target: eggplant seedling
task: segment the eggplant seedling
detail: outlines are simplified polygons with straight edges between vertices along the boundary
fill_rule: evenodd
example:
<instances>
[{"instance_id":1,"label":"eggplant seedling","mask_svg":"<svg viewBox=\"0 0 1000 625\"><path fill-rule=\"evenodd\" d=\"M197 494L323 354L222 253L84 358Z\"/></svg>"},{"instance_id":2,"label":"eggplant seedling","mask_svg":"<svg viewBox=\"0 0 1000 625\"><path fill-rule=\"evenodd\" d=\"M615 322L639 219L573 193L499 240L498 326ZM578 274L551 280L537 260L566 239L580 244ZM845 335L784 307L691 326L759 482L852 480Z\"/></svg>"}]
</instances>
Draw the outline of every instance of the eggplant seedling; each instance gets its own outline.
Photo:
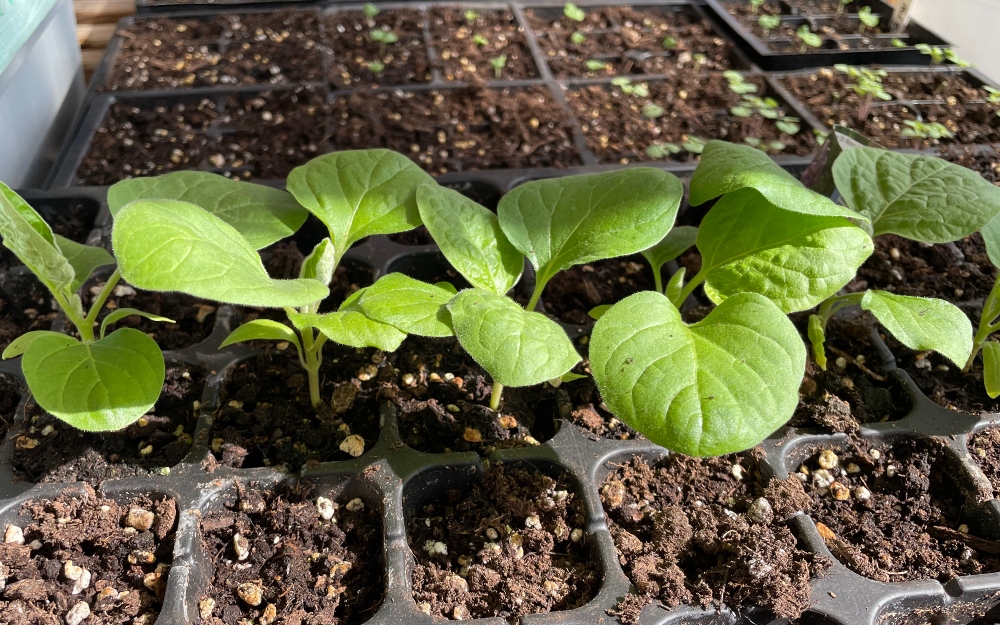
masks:
<instances>
[{"instance_id":1,"label":"eggplant seedling","mask_svg":"<svg viewBox=\"0 0 1000 625\"><path fill-rule=\"evenodd\" d=\"M693 154L699 155L702 154L704 149L707 144L706 140L697 136L692 135L688 135L683 138L682 146L685 150Z\"/></svg>"},{"instance_id":2,"label":"eggplant seedling","mask_svg":"<svg viewBox=\"0 0 1000 625\"><path fill-rule=\"evenodd\" d=\"M387 45L399 42L398 41L398 36L391 30L381 28L379 29L372 29L370 32L371 41L379 44L379 54L380 58L386 57Z\"/></svg>"},{"instance_id":3,"label":"eggplant seedling","mask_svg":"<svg viewBox=\"0 0 1000 625\"><path fill-rule=\"evenodd\" d=\"M611 79L611 84L619 88L624 95L633 95L644 98L649 97L648 85L645 83L634 83L627 77L620 77L622 76Z\"/></svg>"},{"instance_id":4,"label":"eggplant seedling","mask_svg":"<svg viewBox=\"0 0 1000 625\"><path fill-rule=\"evenodd\" d=\"M365 4L363 8L363 12L370 22L377 16L379 15L381 11L378 6L370 2Z\"/></svg>"},{"instance_id":5,"label":"eggplant seedling","mask_svg":"<svg viewBox=\"0 0 1000 625\"><path fill-rule=\"evenodd\" d=\"M993 287L983 305L977 329L973 338L971 353L962 371L968 372L974 364L976 356L981 352L983 356L983 376L986 391L990 398L996 399L1000 394L1000 342L990 339L991 335L1000 330L1000 275L999 273ZM996 267L1000 266L1000 218L994 218L981 230L990 263Z\"/></svg>"},{"instance_id":6,"label":"eggplant seedling","mask_svg":"<svg viewBox=\"0 0 1000 625\"><path fill-rule=\"evenodd\" d=\"M586 17L585 11L576 5L570 2L569 2L564 5L563 12L566 17L572 21L577 22L583 22Z\"/></svg>"},{"instance_id":7,"label":"eggplant seedling","mask_svg":"<svg viewBox=\"0 0 1000 625\"><path fill-rule=\"evenodd\" d=\"M958 56L952 49L929 45L929 44L920 43L915 46L918 51L925 55L930 57L932 65L938 65L949 62L959 67L970 67L971 63Z\"/></svg>"},{"instance_id":8,"label":"eggplant seedling","mask_svg":"<svg viewBox=\"0 0 1000 625\"><path fill-rule=\"evenodd\" d=\"M586 36L582 33L578 31L574 31L570 38L571 43L578 46L583 44L586 40Z\"/></svg>"},{"instance_id":9,"label":"eggplant seedling","mask_svg":"<svg viewBox=\"0 0 1000 625\"><path fill-rule=\"evenodd\" d=\"M38 405L56 417L81 430L94 431L114 431L130 425L152 408L160 394L165 376L164 357L154 340L136 329L122 328L106 335L108 326L130 315L139 315L158 321L171 320L130 308L117 309L106 316L96 333L97 317L122 276L117 269L105 283L89 308L85 310L78 291L97 268L115 264L115 259L103 248L80 244L54 233L41 216L6 185L0 182L0 234L4 243L49 291L61 311L77 331L80 339L54 331L30 331L16 338L2 353L4 359L22 356L21 367L26 381Z\"/></svg>"},{"instance_id":10,"label":"eggplant seedling","mask_svg":"<svg viewBox=\"0 0 1000 625\"><path fill-rule=\"evenodd\" d=\"M497 56L490 59L490 65L494 68L495 78L499 80L502 78L502 69L506 66L507 60L507 56L502 54Z\"/></svg>"},{"instance_id":11,"label":"eggplant seedling","mask_svg":"<svg viewBox=\"0 0 1000 625\"><path fill-rule=\"evenodd\" d=\"M722 72L727 81L729 90L740 95L752 93L756 93L758 89L757 85L751 82L747 82L742 74L733 70Z\"/></svg>"},{"instance_id":12,"label":"eggplant seedling","mask_svg":"<svg viewBox=\"0 0 1000 625\"><path fill-rule=\"evenodd\" d=\"M470 24L474 23L475 21L479 19L480 15L478 12L472 9L465 10L464 16L465 20Z\"/></svg>"},{"instance_id":13,"label":"eggplant seedling","mask_svg":"<svg viewBox=\"0 0 1000 625\"><path fill-rule=\"evenodd\" d=\"M677 38L672 36L666 36L661 42L662 47L667 50L671 51L675 50L679 46L679 42Z\"/></svg>"},{"instance_id":14,"label":"eggplant seedling","mask_svg":"<svg viewBox=\"0 0 1000 625\"><path fill-rule=\"evenodd\" d=\"M643 116L649 119L655 119L661 117L664 113L664 108L654 103L648 103L642 106L641 111Z\"/></svg>"},{"instance_id":15,"label":"eggplant seedling","mask_svg":"<svg viewBox=\"0 0 1000 625\"><path fill-rule=\"evenodd\" d=\"M808 25L803 24L796 32L796 37L802 42L801 51L806 53L810 47L814 48L818 48L822 46L823 40L821 36L811 31Z\"/></svg>"},{"instance_id":16,"label":"eggplant seedling","mask_svg":"<svg viewBox=\"0 0 1000 625\"><path fill-rule=\"evenodd\" d=\"M774 15L763 14L758 18L758 23L763 30L763 35L766 39L772 30L778 27L781 22L780 16Z\"/></svg>"},{"instance_id":17,"label":"eggplant seedling","mask_svg":"<svg viewBox=\"0 0 1000 625\"><path fill-rule=\"evenodd\" d=\"M475 34L472 39L473 43L478 47L486 47L490 43L488 38L481 34Z\"/></svg>"},{"instance_id":18,"label":"eggplant seedling","mask_svg":"<svg viewBox=\"0 0 1000 625\"><path fill-rule=\"evenodd\" d=\"M836 12L837 15L842 15L845 10L847 6L854 0L839 0Z\"/></svg>"},{"instance_id":19,"label":"eggplant seedling","mask_svg":"<svg viewBox=\"0 0 1000 625\"><path fill-rule=\"evenodd\" d=\"M833 67L839 72L846 74L853 82L846 85L862 98L857 115L858 121L862 123L868 118L874 99L886 101L892 100L892 96L886 92L882 83L882 78L888 75L884 69L873 69L854 67L842 64L838 64Z\"/></svg>"},{"instance_id":20,"label":"eggplant seedling","mask_svg":"<svg viewBox=\"0 0 1000 625\"><path fill-rule=\"evenodd\" d=\"M906 42L899 38L893 38L889 41L891 45L896 48L904 48L908 47Z\"/></svg>"},{"instance_id":21,"label":"eggplant seedling","mask_svg":"<svg viewBox=\"0 0 1000 625\"><path fill-rule=\"evenodd\" d=\"M755 15L761 6L765 3L766 0L750 0L751 10Z\"/></svg>"},{"instance_id":22,"label":"eggplant seedling","mask_svg":"<svg viewBox=\"0 0 1000 625\"><path fill-rule=\"evenodd\" d=\"M880 22L880 17L872 12L871 6L864 6L859 11L857 15L860 22L859 29L859 34L864 34L865 28L877 28Z\"/></svg>"},{"instance_id":23,"label":"eggplant seedling","mask_svg":"<svg viewBox=\"0 0 1000 625\"><path fill-rule=\"evenodd\" d=\"M674 143L664 142L658 142L650 145L646 148L645 152L650 158L659 159L663 159L681 152L682 150L681 146Z\"/></svg>"},{"instance_id":24,"label":"eggplant seedling","mask_svg":"<svg viewBox=\"0 0 1000 625\"><path fill-rule=\"evenodd\" d=\"M589 59L585 61L585 66L589 71L594 72L600 71L606 69L608 66L606 62L601 60L593 59Z\"/></svg>"},{"instance_id":25,"label":"eggplant seedling","mask_svg":"<svg viewBox=\"0 0 1000 625\"><path fill-rule=\"evenodd\" d=\"M953 134L947 127L940 123L936 122L928 123L918 120L904 120L905 127L900 133L902 137L910 138L913 142L914 149L919 149L923 141L929 139L939 140L940 139L953 138Z\"/></svg>"},{"instance_id":26,"label":"eggplant seedling","mask_svg":"<svg viewBox=\"0 0 1000 625\"><path fill-rule=\"evenodd\" d=\"M385 64L378 60L373 60L366 64L367 69L373 73L376 77L381 75L385 68Z\"/></svg>"}]
</instances>

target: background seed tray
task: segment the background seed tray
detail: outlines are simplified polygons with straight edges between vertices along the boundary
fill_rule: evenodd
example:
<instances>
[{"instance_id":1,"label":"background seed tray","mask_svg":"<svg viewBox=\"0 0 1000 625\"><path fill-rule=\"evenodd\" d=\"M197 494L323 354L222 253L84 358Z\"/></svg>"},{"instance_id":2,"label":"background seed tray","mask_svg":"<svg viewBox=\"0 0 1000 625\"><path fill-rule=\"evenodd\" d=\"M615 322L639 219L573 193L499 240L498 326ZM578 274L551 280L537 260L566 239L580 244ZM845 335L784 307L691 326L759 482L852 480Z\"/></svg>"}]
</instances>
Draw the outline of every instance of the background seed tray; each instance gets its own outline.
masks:
<instances>
[{"instance_id":1,"label":"background seed tray","mask_svg":"<svg viewBox=\"0 0 1000 625\"><path fill-rule=\"evenodd\" d=\"M824 47L801 52L798 40L790 40L790 50L778 52L747 29L740 19L733 15L726 9L726 5L745 4L744 0L695 0L707 6L729 35L739 42L752 61L768 71L788 71L806 68L830 66L839 63L855 65L882 64L927 65L930 61L913 46L918 43L924 43L934 46L947 46L951 44L926 28L912 21L906 27L904 32L876 37L888 47L880 49L839 49L836 41L824 37ZM880 27L886 32L893 13L893 8L881 0L873 0L862 3L871 7L874 14L880 15L881 20ZM815 16L807 18L789 15L787 19L799 25L798 21L811 24L813 31L818 21L832 16ZM900 38L910 45L903 48L890 47L892 38ZM855 36L841 37L848 46L862 38Z\"/></svg>"},{"instance_id":2,"label":"background seed tray","mask_svg":"<svg viewBox=\"0 0 1000 625\"><path fill-rule=\"evenodd\" d=\"M203 516L235 500L238 485L265 489L280 483L307 479L316 485L314 493L336 500L358 497L381 514L386 590L382 605L369 621L372 625L439 622L418 611L410 590L415 561L407 541L406 518L448 489L461 489L483 472L489 463L510 463L554 476L569 474L586 511L585 539L603 574L600 589L591 601L579 609L523 617L523 625L588 625L617 622L607 614L628 591L629 583L618 561L599 493L603 481L620 465L636 455L653 462L669 453L643 439L624 441L601 438L561 420L553 437L538 446L501 450L482 458L474 452L433 454L416 451L405 444L390 403L380 408L381 432L360 458L310 465L301 472L275 468L232 469L221 465L209 473L201 464L211 456L208 438L224 380L237 364L261 353L240 345L216 350L235 322L232 309L224 306L217 312L215 330L209 338L184 350L165 353L167 360L203 365L208 374L191 448L186 457L166 474L108 480L94 485L99 493L122 502L141 494L167 495L178 503L178 526L164 604L157 624L199 623L199 603L209 588L212 563L201 542L198 523ZM812 580L812 605L798 622L804 625L872 625L888 623L989 623L1000 609L1000 573L959 577L943 585L933 580L884 584L859 576L834 559L834 567L823 577ZM963 519L976 535L1000 541L1000 501L988 498L993 489L968 452L965 436L996 425L997 415L981 418L945 410L925 397L902 370L897 369L887 348L875 334L872 338L886 363L885 372L903 383L914 409L901 420L862 426L857 436L873 443L891 443L902 438L934 437L945 444L965 504ZM84 491L82 482L35 484L15 478L11 461L29 396L24 392L14 426L0 448L0 523L28 523L19 515L22 502ZM783 428L762 443L761 469L765 477L787 478L804 460L820 449L839 449L849 444L848 436ZM758 610L703 609L689 606L668 609L651 604L643 612L640 624L787 625L788 621ZM374 280L385 272L423 267L436 251L434 245L404 246L378 235L351 249L344 258L371 266ZM109 216L103 201L107 188L80 188L65 192L27 193L27 199L38 206L73 197L103 203L90 242L101 242ZM811 516L799 512L789 523L802 548L832 557ZM451 175L442 180L462 191L498 196L518 180L499 183ZM19 360L0 362L0 374L20 378ZM483 624L504 625L504 619L480 619ZM588 329L566 326L575 337Z\"/></svg>"}]
</instances>

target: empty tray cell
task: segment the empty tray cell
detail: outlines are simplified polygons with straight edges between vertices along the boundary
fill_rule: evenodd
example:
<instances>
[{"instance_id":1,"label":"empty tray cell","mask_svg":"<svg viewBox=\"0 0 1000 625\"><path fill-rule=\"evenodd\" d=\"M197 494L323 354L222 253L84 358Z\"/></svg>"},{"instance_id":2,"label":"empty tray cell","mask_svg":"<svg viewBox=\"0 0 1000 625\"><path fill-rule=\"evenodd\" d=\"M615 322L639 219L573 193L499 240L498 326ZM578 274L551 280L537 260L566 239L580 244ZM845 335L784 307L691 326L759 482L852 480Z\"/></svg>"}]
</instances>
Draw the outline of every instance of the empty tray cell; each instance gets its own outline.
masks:
<instances>
[{"instance_id":1,"label":"empty tray cell","mask_svg":"<svg viewBox=\"0 0 1000 625\"><path fill-rule=\"evenodd\" d=\"M439 7L429 11L428 24L431 39L436 53L435 66L441 72L442 78L449 81L504 80L529 79L538 77L538 71L526 42L523 29L509 10L467 9Z\"/></svg>"},{"instance_id":2,"label":"empty tray cell","mask_svg":"<svg viewBox=\"0 0 1000 625\"><path fill-rule=\"evenodd\" d=\"M335 87L349 87L360 85L401 85L430 82L431 78L430 65L424 38L424 13L409 9L383 10L371 17L360 11L335 11L327 15L325 26L326 43L332 52L329 79Z\"/></svg>"},{"instance_id":3,"label":"empty tray cell","mask_svg":"<svg viewBox=\"0 0 1000 625\"><path fill-rule=\"evenodd\" d=\"M967 444L970 455L974 462L978 465L990 482L994 490L994 498L1000 491L1000 428L994 427L987 427L967 436Z\"/></svg>"}]
</instances>

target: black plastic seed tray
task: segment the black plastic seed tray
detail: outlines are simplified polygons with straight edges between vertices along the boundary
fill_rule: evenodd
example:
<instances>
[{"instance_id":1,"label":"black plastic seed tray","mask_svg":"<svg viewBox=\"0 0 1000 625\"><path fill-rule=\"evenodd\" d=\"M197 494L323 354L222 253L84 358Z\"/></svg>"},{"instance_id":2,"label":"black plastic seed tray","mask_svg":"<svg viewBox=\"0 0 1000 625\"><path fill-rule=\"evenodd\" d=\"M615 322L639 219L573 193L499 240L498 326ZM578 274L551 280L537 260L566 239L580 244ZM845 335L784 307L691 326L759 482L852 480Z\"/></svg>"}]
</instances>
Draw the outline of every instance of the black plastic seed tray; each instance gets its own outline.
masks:
<instances>
[{"instance_id":1,"label":"black plastic seed tray","mask_svg":"<svg viewBox=\"0 0 1000 625\"><path fill-rule=\"evenodd\" d=\"M914 45L922 43L934 46L949 46L948 42L921 25L911 21L903 32L889 33L893 7L881 0L852 3L853 10L868 5L880 19L879 28L886 34L874 35L851 34L847 35L824 34L822 47L803 50L801 42L797 38L775 37L761 40L752 30L757 24L758 14L740 18L729 11L731 7L749 7L747 0L695 0L708 7L727 33L739 42L752 61L767 71L789 71L806 68L830 66L840 63L855 65L879 64L884 65L926 65L930 63L929 58L916 49ZM860 25L856 12L840 16L830 13L802 14L788 2L769 0L769 6L778 5L782 26L790 26L796 29L806 24L811 31L819 33L835 20L852 20L852 25ZM904 47L897 47L891 42L895 39L902 41Z\"/></svg>"}]
</instances>

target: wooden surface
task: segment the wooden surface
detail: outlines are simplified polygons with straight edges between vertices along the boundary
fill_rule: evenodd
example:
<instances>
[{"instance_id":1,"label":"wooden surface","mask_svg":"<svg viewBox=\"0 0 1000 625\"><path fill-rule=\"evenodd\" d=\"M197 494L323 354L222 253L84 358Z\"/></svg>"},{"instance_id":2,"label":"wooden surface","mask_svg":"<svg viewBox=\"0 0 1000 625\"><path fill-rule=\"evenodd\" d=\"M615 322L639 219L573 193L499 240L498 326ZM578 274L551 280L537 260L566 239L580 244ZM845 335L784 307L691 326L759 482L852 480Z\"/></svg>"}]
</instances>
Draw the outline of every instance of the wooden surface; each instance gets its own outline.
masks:
<instances>
[{"instance_id":1,"label":"wooden surface","mask_svg":"<svg viewBox=\"0 0 1000 625\"><path fill-rule=\"evenodd\" d=\"M77 22L77 36L81 49L83 67L87 81L101 61L105 49L114 35L117 22L122 18L135 13L135 0L74 0Z\"/></svg>"},{"instance_id":2,"label":"wooden surface","mask_svg":"<svg viewBox=\"0 0 1000 625\"><path fill-rule=\"evenodd\" d=\"M78 24L94 24L115 23L122 17L134 14L135 10L135 0L74 0L77 19Z\"/></svg>"}]
</instances>

